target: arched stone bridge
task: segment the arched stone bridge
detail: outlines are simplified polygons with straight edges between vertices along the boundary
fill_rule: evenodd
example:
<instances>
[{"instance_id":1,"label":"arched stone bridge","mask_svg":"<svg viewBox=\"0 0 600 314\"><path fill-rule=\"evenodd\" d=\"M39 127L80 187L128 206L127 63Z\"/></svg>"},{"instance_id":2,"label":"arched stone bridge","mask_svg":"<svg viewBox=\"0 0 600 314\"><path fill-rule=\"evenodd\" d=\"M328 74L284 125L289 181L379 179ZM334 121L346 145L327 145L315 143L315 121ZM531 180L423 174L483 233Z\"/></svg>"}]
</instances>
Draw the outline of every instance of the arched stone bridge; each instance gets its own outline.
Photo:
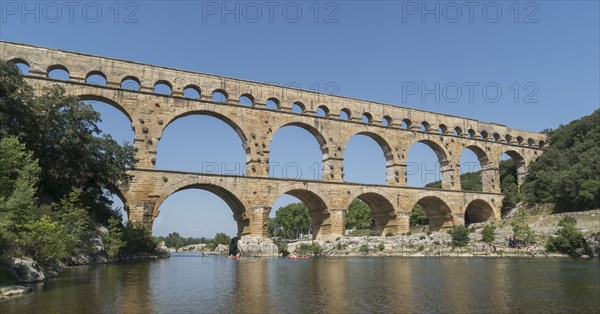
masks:
<instances>
[{"instance_id":1,"label":"arched stone bridge","mask_svg":"<svg viewBox=\"0 0 600 314\"><path fill-rule=\"evenodd\" d=\"M70 94L78 96L82 100L101 100L121 110L130 120L135 134L136 166L130 172L133 180L120 192L131 221L151 227L163 200L177 191L189 188L202 188L219 196L231 207L241 236L266 237L269 211L280 194L290 194L302 200L311 211L315 237L324 239L342 235L344 231L344 214L354 197L365 201L372 210L378 231L395 233L408 231L410 212L417 202L426 209L432 229L444 229L468 220L472 222L498 218L502 200L498 171L501 154L507 153L517 164L519 183L523 179L527 166L541 154L546 140L546 135L509 128L503 125L482 122L471 119L267 84L162 67L115 59L0 41L0 57L30 68L26 78L38 94L46 85L59 84ZM194 114L205 114L221 119L233 128L240 137L246 156L246 176L235 176L155 170L157 145L166 127L179 118ZM320 144L323 165L322 180L300 180L269 178L269 147L274 134L279 129L289 125L299 126L310 132ZM368 135L379 144L386 159L387 185L369 185L344 182L343 159L346 143L356 134ZM407 156L410 146L418 142L428 145L437 155L442 175L442 189L412 188L406 186ZM483 192L461 191L459 161L464 148L472 150L481 162ZM57 68L68 72L68 80L51 79L48 74ZM167 85L170 94L155 93L155 85ZM88 79L93 76L101 77L106 84L92 84ZM189 98L189 90L194 90L199 97ZM212 97L220 94L224 99L219 101ZM250 103L241 104L241 98Z\"/></svg>"}]
</instances>

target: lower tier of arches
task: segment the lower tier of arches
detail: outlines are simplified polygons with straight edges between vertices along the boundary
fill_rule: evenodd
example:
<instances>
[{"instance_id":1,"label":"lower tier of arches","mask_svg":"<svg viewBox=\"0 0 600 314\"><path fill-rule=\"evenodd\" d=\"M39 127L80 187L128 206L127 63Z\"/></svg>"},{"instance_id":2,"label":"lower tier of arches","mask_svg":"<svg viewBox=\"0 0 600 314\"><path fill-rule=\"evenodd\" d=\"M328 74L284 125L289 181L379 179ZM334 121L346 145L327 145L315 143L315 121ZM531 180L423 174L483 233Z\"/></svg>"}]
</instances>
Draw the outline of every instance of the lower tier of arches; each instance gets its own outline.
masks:
<instances>
[{"instance_id":1,"label":"lower tier of arches","mask_svg":"<svg viewBox=\"0 0 600 314\"><path fill-rule=\"evenodd\" d=\"M131 180L121 189L126 209L131 222L151 229L155 218L159 216L161 204L171 195L179 191L189 189L200 189L209 191L221 198L227 203L238 226L238 236L259 238L268 237L269 215L276 200L283 194L294 196L305 204L309 211L312 223L313 238L323 240L334 239L345 234L344 226L345 217L350 204L354 199L359 199L370 207L376 232L381 235L407 233L411 224L411 212L417 207L422 208L427 216L427 223L431 231L443 231L457 225L474 223L499 219L503 195L495 193L456 191L446 190L328 182L219 175L145 169L130 170Z\"/></svg>"}]
</instances>

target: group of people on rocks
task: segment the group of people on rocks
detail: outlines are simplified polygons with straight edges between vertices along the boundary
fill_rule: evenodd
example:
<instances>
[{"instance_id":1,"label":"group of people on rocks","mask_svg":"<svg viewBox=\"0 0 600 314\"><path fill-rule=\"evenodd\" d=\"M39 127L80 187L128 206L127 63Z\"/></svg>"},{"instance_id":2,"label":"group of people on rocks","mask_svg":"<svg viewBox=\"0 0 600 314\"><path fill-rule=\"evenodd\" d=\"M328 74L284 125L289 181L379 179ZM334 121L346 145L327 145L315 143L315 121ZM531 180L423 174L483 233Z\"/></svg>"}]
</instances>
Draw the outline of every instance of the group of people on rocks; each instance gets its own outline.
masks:
<instances>
[{"instance_id":1,"label":"group of people on rocks","mask_svg":"<svg viewBox=\"0 0 600 314\"><path fill-rule=\"evenodd\" d=\"M509 235L508 235L505 240L505 245L512 248L519 248L523 246L524 244L522 240L520 240L512 235L513 234Z\"/></svg>"}]
</instances>

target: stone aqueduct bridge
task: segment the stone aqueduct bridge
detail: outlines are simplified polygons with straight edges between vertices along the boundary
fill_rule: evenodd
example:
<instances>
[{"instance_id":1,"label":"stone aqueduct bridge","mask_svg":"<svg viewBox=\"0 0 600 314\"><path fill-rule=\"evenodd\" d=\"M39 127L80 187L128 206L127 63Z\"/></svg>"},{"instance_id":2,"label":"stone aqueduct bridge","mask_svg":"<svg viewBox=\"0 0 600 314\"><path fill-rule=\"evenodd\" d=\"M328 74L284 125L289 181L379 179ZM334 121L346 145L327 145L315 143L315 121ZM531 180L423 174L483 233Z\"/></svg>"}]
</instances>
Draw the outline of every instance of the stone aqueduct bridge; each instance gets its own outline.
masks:
<instances>
[{"instance_id":1,"label":"stone aqueduct bridge","mask_svg":"<svg viewBox=\"0 0 600 314\"><path fill-rule=\"evenodd\" d=\"M322 239L333 238L343 234L345 213L354 197L363 200L371 208L378 231L396 233L408 231L410 211L418 203L425 207L432 229L443 229L468 221L475 222L498 218L503 196L500 192L498 168L501 154L508 153L518 164L518 176L521 181L529 163L540 155L546 140L544 135L465 118L266 84L77 53L0 41L0 58L29 66L27 80L39 94L44 86L57 83L82 100L99 100L115 106L130 119L135 136L136 166L130 172L132 179L120 192L131 221L151 228L163 201L172 194L183 189L198 188L210 191L222 198L232 209L241 236L266 237L269 211L281 194L293 195L306 204L311 213L315 238ZM155 170L156 147L166 127L178 118L194 114L205 114L221 119L233 128L241 139L247 158L245 176L218 175ZM302 180L269 178L269 147L276 130L289 125L299 126L310 132L319 143L322 152L323 180ZM348 183L343 180L343 159L346 142L357 133L369 136L379 144L386 159L387 185L371 185ZM442 189L411 188L406 186L406 160L408 151L415 142L425 143L437 154L442 174ZM459 160L464 149L470 149L478 156L482 169L483 192L461 191ZM56 68L69 72L68 80L51 79L47 74ZM106 85L87 84L87 78L97 74L105 78ZM154 90L156 84L167 84L171 89L171 95L157 94ZM196 100L184 96L184 91L190 87L202 95ZM140 90L130 90L121 83L135 81ZM213 101L213 92L222 93L227 99L221 102ZM251 106L239 104L242 95L253 101ZM301 107L302 113L291 112L292 103ZM272 101L278 106L270 110L265 104ZM341 111L350 118L342 120Z\"/></svg>"}]
</instances>

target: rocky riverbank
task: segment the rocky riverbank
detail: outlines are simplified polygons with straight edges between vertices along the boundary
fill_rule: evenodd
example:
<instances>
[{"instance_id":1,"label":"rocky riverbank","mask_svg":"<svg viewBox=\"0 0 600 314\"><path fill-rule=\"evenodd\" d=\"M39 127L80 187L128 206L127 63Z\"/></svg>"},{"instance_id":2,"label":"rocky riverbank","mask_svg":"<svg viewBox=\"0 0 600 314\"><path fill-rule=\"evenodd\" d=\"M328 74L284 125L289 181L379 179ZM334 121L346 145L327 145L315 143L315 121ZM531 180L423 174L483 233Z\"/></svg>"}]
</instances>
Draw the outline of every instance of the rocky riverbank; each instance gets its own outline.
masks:
<instances>
[{"instance_id":1,"label":"rocky riverbank","mask_svg":"<svg viewBox=\"0 0 600 314\"><path fill-rule=\"evenodd\" d=\"M156 251L151 254L136 254L132 253L120 254L114 257L109 257L106 253L101 237L93 237L89 239L89 248L87 252L71 256L60 262L55 262L42 265L42 264L30 258L24 257L18 257L3 259L0 260L0 270L4 275L0 283L0 289L4 289L4 297L19 295L23 293L18 293L19 289L9 289L9 287L20 287L18 286L7 286L7 284L22 283L33 283L56 277L64 267L81 265L104 264L138 260L164 258L170 256L168 248L161 242L157 247Z\"/></svg>"},{"instance_id":2,"label":"rocky riverbank","mask_svg":"<svg viewBox=\"0 0 600 314\"><path fill-rule=\"evenodd\" d=\"M567 256L559 253L548 253L545 249L546 240L550 237L554 236L559 228L558 223L563 217L568 215L577 218L577 227L584 235L585 242L584 257L600 257L600 210L591 211L556 214L539 214L528 217L527 222L534 232L536 240L534 244L519 248L510 248L507 239L512 233L511 218L503 219L498 221L474 224L470 225L469 243L466 247L456 248L451 246L452 238L447 232L428 232L426 227L414 227L408 234L385 237L367 236L346 236L330 241L295 241L287 244L287 252L294 254L302 254L300 247L318 244L322 250L320 254L326 256L540 256ZM496 226L494 242L489 243L483 242L482 228L490 224Z\"/></svg>"}]
</instances>

